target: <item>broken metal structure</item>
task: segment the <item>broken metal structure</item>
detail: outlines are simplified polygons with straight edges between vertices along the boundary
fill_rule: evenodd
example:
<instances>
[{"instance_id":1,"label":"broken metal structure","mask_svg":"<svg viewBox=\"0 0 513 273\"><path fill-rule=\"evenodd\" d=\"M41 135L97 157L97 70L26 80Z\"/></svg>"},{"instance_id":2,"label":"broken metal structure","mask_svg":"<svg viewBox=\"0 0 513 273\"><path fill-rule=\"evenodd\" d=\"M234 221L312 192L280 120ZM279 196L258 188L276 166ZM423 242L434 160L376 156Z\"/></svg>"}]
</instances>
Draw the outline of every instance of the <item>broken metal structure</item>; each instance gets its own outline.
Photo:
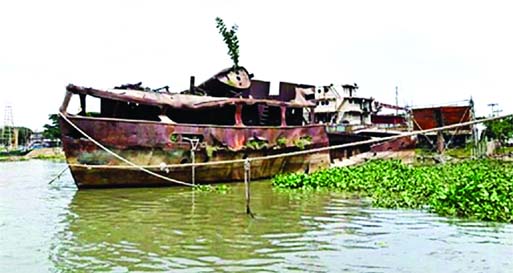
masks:
<instances>
[{"instance_id":1,"label":"broken metal structure","mask_svg":"<svg viewBox=\"0 0 513 273\"><path fill-rule=\"evenodd\" d=\"M456 124L470 121L474 119L472 102L467 105L439 106L416 108L412 109L413 130L423 130L442 127L448 125ZM461 147L465 145L467 141L473 133L471 125L450 130L439 131L438 133L425 134L423 138L420 138L419 144L423 146L435 148L436 147L439 152L443 152L444 149L451 146L457 146Z\"/></svg>"}]
</instances>

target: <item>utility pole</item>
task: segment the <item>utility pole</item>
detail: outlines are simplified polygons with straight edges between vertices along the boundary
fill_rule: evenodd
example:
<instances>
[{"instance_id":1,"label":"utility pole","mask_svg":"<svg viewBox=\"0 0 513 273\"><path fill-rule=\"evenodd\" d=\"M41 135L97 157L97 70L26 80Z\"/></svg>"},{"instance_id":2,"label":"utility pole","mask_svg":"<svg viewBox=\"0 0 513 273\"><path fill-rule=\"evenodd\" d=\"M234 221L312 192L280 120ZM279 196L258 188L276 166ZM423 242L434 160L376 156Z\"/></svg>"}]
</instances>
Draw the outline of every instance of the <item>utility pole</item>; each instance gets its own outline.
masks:
<instances>
[{"instance_id":1,"label":"utility pole","mask_svg":"<svg viewBox=\"0 0 513 273\"><path fill-rule=\"evenodd\" d=\"M472 134L472 158L476 158L481 156L481 154L478 147L479 145L479 138L477 126L475 124L471 126ZM474 104L473 98L471 97L469 101L469 105L471 110L471 121L475 121L476 120Z\"/></svg>"},{"instance_id":2,"label":"utility pole","mask_svg":"<svg viewBox=\"0 0 513 273\"><path fill-rule=\"evenodd\" d=\"M399 108L398 101L398 88L396 85L395 90L395 95L396 111L396 117L398 114L398 106Z\"/></svg>"},{"instance_id":3,"label":"utility pole","mask_svg":"<svg viewBox=\"0 0 513 273\"><path fill-rule=\"evenodd\" d=\"M2 136L5 142L6 141L5 145L8 151L9 150L13 147L13 138L14 128L13 115L12 106L8 105L5 106L4 117L3 136Z\"/></svg>"},{"instance_id":4,"label":"utility pole","mask_svg":"<svg viewBox=\"0 0 513 273\"><path fill-rule=\"evenodd\" d=\"M496 113L495 107L498 106L498 103L491 103L487 105L490 107L491 107L492 117L494 117Z\"/></svg>"}]
</instances>

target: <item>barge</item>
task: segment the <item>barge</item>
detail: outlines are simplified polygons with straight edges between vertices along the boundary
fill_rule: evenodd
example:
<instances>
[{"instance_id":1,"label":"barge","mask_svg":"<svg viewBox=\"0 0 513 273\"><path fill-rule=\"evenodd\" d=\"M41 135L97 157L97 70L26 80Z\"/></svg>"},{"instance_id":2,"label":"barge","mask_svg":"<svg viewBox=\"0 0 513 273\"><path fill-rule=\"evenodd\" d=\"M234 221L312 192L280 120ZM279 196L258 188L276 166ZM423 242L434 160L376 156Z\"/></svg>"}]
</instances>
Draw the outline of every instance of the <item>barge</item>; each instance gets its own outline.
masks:
<instances>
[{"instance_id":1,"label":"barge","mask_svg":"<svg viewBox=\"0 0 513 273\"><path fill-rule=\"evenodd\" d=\"M269 98L255 98L251 96L251 75L242 67L234 67L222 71L196 87L192 77L190 89L177 93L170 93L166 87L155 90L144 88L141 84L125 85L112 89L99 89L68 84L63 104L60 108L60 121L63 149L77 188L171 186L176 184L140 170L143 168L159 175L186 182L194 181L198 184L244 180L244 166L240 159L262 157L313 148L328 147L329 141L325 125L314 123L312 116L315 103L305 100L299 87L295 97L285 101ZM330 166L329 151L260 160L251 162L251 179L264 179L279 173L308 172ZM92 112L87 109L90 105L88 97L99 101L99 112ZM76 114L68 110L72 98L81 106ZM227 164L201 164L227 161L235 161ZM126 160L113 156L109 151Z\"/></svg>"}]
</instances>

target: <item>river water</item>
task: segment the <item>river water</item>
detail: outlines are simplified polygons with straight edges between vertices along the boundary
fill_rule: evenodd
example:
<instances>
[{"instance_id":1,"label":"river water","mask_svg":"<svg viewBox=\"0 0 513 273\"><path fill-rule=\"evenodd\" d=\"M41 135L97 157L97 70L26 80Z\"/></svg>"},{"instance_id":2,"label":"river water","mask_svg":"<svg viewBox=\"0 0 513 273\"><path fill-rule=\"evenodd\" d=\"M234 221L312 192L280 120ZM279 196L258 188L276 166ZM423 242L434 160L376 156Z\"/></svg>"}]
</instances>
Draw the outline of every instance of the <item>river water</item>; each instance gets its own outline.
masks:
<instances>
[{"instance_id":1,"label":"river water","mask_svg":"<svg viewBox=\"0 0 513 273\"><path fill-rule=\"evenodd\" d=\"M66 166L62 163L33 160L32 161L0 163L0 272L247 272L513 272L513 225L467 221L441 217L417 210L394 210L371 208L366 200L348 200L338 193L293 194L273 191L269 182L255 182L252 186L252 209L256 214L254 220L245 214L244 189L241 184L233 184L230 192L225 194L214 192L193 192L187 188L143 188L133 189L77 190L69 173L65 173L60 180L48 185L49 180Z\"/></svg>"}]
</instances>

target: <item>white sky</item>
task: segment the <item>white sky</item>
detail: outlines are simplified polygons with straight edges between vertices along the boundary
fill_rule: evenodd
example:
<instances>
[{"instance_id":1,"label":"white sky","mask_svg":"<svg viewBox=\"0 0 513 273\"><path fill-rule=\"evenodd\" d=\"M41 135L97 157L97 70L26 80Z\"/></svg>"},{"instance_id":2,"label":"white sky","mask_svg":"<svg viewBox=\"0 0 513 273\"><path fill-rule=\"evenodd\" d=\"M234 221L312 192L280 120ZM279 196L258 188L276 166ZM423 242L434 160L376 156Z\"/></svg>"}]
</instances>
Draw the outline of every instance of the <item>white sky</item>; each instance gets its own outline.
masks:
<instances>
[{"instance_id":1,"label":"white sky","mask_svg":"<svg viewBox=\"0 0 513 273\"><path fill-rule=\"evenodd\" d=\"M240 63L261 80L286 81L319 85L329 84L359 83L359 96L372 96L385 103L395 103L395 86L399 87L399 104L427 105L463 100L473 96L479 115L488 115L490 110L487 104L494 102L506 113L513 113L512 77L513 67L513 2L503 1L393 1L387 0L317 1L126 1L27 1L0 1L0 118L3 123L5 105L12 105L15 125L38 129L48 122L47 115L58 111L67 83L102 88L143 81L144 85L156 88L169 84L173 91L187 89L191 74L200 82L231 64L226 47L215 27L215 17L220 16L228 26L239 24Z\"/></svg>"}]
</instances>

